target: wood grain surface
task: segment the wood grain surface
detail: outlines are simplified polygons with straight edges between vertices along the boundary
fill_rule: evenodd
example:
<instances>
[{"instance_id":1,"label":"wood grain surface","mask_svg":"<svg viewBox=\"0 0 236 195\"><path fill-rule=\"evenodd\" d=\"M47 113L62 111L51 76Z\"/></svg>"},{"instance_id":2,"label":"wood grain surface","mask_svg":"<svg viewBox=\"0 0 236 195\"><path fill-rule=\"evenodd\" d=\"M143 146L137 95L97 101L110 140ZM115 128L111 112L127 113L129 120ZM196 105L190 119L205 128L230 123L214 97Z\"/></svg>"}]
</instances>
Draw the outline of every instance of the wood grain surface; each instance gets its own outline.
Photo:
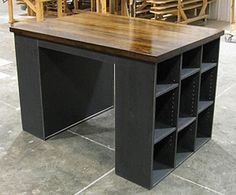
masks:
<instances>
[{"instance_id":1,"label":"wood grain surface","mask_svg":"<svg viewBox=\"0 0 236 195\"><path fill-rule=\"evenodd\" d=\"M87 12L88 13L80 13L76 15L53 19L49 19L43 22L33 23L20 23L10 27L10 31L22 36L32 37L41 40L46 40L51 42L73 46L97 51L113 55L151 62L158 62L179 54L190 49L198 46L210 41L218 38L223 34L223 30L212 29L203 27L191 26L177 24L165 23L156 21L112 15L105 15Z\"/></svg>"}]
</instances>

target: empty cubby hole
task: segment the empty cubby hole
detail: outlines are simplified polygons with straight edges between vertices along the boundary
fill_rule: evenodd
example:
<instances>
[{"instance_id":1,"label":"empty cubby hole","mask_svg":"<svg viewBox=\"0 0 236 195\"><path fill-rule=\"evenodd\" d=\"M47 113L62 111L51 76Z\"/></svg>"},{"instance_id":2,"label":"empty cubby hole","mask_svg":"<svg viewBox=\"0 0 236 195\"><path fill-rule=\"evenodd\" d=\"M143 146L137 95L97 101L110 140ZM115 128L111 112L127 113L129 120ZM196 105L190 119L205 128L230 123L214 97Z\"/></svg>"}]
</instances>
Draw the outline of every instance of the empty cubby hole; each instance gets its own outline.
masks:
<instances>
[{"instance_id":1,"label":"empty cubby hole","mask_svg":"<svg viewBox=\"0 0 236 195\"><path fill-rule=\"evenodd\" d=\"M212 132L213 116L214 108L214 104L212 105L198 115L197 131L196 144L196 148L198 148L204 143L211 138Z\"/></svg>"},{"instance_id":2,"label":"empty cubby hole","mask_svg":"<svg viewBox=\"0 0 236 195\"><path fill-rule=\"evenodd\" d=\"M191 50L184 53L183 56L182 69L189 68L200 68L201 60L202 47L198 47L196 48Z\"/></svg>"},{"instance_id":3,"label":"empty cubby hole","mask_svg":"<svg viewBox=\"0 0 236 195\"><path fill-rule=\"evenodd\" d=\"M217 71L217 67L214 68L208 71L201 75L200 93L200 101L214 101L216 89L216 83Z\"/></svg>"},{"instance_id":4,"label":"empty cubby hole","mask_svg":"<svg viewBox=\"0 0 236 195\"><path fill-rule=\"evenodd\" d=\"M179 82L180 68L180 56L177 56L162 62L157 65L157 84L168 84L177 83Z\"/></svg>"},{"instance_id":5,"label":"empty cubby hole","mask_svg":"<svg viewBox=\"0 0 236 195\"><path fill-rule=\"evenodd\" d=\"M180 108L179 113L179 117L196 117L197 110L198 94L199 76L199 74L196 74L192 76L181 82Z\"/></svg>"},{"instance_id":6,"label":"empty cubby hole","mask_svg":"<svg viewBox=\"0 0 236 195\"><path fill-rule=\"evenodd\" d=\"M177 147L176 160L176 164L177 166L187 158L194 150L195 139L196 125L196 121L193 122L182 130L178 132L177 141Z\"/></svg>"},{"instance_id":7,"label":"empty cubby hole","mask_svg":"<svg viewBox=\"0 0 236 195\"><path fill-rule=\"evenodd\" d=\"M175 152L176 133L174 132L167 137L161 141L154 145L153 164L153 185L155 185L157 183L173 170L174 166Z\"/></svg>"},{"instance_id":8,"label":"empty cubby hole","mask_svg":"<svg viewBox=\"0 0 236 195\"><path fill-rule=\"evenodd\" d=\"M178 100L178 88L175 89L157 98L156 99L155 121L155 129L167 128L172 127L176 127L177 123L177 118Z\"/></svg>"},{"instance_id":9,"label":"empty cubby hole","mask_svg":"<svg viewBox=\"0 0 236 195\"><path fill-rule=\"evenodd\" d=\"M205 63L216 63L218 62L219 50L220 43L220 39L217 39L204 45L203 46L203 55L202 62Z\"/></svg>"}]
</instances>

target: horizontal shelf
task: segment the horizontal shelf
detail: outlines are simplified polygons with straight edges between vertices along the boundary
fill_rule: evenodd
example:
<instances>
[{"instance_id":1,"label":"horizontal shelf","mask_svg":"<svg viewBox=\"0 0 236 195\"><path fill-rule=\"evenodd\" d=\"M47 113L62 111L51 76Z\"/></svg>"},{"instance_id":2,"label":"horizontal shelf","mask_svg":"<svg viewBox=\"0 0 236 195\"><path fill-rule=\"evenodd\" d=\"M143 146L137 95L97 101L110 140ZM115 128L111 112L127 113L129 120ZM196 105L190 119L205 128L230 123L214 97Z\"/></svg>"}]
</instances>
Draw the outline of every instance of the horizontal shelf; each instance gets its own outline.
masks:
<instances>
[{"instance_id":1,"label":"horizontal shelf","mask_svg":"<svg viewBox=\"0 0 236 195\"><path fill-rule=\"evenodd\" d=\"M178 153L177 151L176 156L176 166L180 165L180 164L186 160L193 152L180 152Z\"/></svg>"},{"instance_id":2,"label":"horizontal shelf","mask_svg":"<svg viewBox=\"0 0 236 195\"><path fill-rule=\"evenodd\" d=\"M161 180L173 171L173 168L170 168L170 167L160 163L158 163L158 166L159 168L155 170L153 170L153 174L152 183L153 186L160 182Z\"/></svg>"},{"instance_id":3,"label":"horizontal shelf","mask_svg":"<svg viewBox=\"0 0 236 195\"><path fill-rule=\"evenodd\" d=\"M157 85L156 86L156 97L158 97L174 89L178 87L178 84L159 84Z\"/></svg>"},{"instance_id":4,"label":"horizontal shelf","mask_svg":"<svg viewBox=\"0 0 236 195\"><path fill-rule=\"evenodd\" d=\"M198 72L199 72L200 69L198 68L183 68L181 72L181 78L182 80L193 75Z\"/></svg>"},{"instance_id":5,"label":"horizontal shelf","mask_svg":"<svg viewBox=\"0 0 236 195\"><path fill-rule=\"evenodd\" d=\"M202 63L201 68L201 73L203 73L217 66L217 63Z\"/></svg>"},{"instance_id":6,"label":"horizontal shelf","mask_svg":"<svg viewBox=\"0 0 236 195\"><path fill-rule=\"evenodd\" d=\"M199 149L200 147L208 141L211 139L207 137L197 137L195 141L195 150Z\"/></svg>"},{"instance_id":7,"label":"horizontal shelf","mask_svg":"<svg viewBox=\"0 0 236 195\"><path fill-rule=\"evenodd\" d=\"M180 117L178 120L178 132L179 132L192 123L196 118L197 117Z\"/></svg>"},{"instance_id":8,"label":"horizontal shelf","mask_svg":"<svg viewBox=\"0 0 236 195\"><path fill-rule=\"evenodd\" d=\"M169 135L177 129L174 127L170 127L172 128L165 128L155 129L154 136L154 144L158 143L160 141Z\"/></svg>"},{"instance_id":9,"label":"horizontal shelf","mask_svg":"<svg viewBox=\"0 0 236 195\"><path fill-rule=\"evenodd\" d=\"M198 106L198 113L200 113L206 109L213 104L213 101L199 101Z\"/></svg>"},{"instance_id":10,"label":"horizontal shelf","mask_svg":"<svg viewBox=\"0 0 236 195\"><path fill-rule=\"evenodd\" d=\"M152 184L153 186L157 184L158 183L173 171L173 168L169 168L165 169L155 170L153 172L153 177Z\"/></svg>"}]
</instances>

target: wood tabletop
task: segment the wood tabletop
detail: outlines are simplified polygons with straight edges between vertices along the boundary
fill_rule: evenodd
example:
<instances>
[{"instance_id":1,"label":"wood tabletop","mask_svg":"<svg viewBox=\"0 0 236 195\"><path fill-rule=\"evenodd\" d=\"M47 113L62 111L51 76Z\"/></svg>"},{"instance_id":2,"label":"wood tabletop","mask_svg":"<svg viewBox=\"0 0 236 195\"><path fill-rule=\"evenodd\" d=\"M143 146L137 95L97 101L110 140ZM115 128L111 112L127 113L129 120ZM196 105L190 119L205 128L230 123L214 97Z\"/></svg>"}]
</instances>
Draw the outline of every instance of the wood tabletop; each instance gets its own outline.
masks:
<instances>
[{"instance_id":1,"label":"wood tabletop","mask_svg":"<svg viewBox=\"0 0 236 195\"><path fill-rule=\"evenodd\" d=\"M49 19L43 22L19 23L14 24L14 26L10 27L10 31L16 34L31 37L42 40L46 40L51 42L89 49L109 54L140 60L152 62L157 62L179 54L187 50L198 46L222 36L224 31L202 27L182 25L178 24L166 23L151 20L123 17L124 16L109 15L105 15L87 12L65 17L54 19Z\"/></svg>"}]
</instances>

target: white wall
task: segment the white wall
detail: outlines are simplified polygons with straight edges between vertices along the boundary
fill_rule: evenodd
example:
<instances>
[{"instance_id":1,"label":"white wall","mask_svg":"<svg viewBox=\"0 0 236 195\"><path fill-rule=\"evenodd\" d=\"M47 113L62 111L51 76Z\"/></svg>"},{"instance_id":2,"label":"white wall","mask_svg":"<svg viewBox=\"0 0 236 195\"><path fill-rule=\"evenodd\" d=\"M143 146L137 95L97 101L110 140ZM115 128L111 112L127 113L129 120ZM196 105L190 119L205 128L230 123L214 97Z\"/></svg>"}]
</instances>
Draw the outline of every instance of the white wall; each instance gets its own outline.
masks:
<instances>
[{"instance_id":1,"label":"white wall","mask_svg":"<svg viewBox=\"0 0 236 195\"><path fill-rule=\"evenodd\" d=\"M209 18L225 21L229 21L230 13L229 14L230 10L230 0L216 0L216 2L211 4L209 10ZM235 8L235 12L236 14L236 10ZM235 18L236 20L236 16L235 14Z\"/></svg>"}]
</instances>

